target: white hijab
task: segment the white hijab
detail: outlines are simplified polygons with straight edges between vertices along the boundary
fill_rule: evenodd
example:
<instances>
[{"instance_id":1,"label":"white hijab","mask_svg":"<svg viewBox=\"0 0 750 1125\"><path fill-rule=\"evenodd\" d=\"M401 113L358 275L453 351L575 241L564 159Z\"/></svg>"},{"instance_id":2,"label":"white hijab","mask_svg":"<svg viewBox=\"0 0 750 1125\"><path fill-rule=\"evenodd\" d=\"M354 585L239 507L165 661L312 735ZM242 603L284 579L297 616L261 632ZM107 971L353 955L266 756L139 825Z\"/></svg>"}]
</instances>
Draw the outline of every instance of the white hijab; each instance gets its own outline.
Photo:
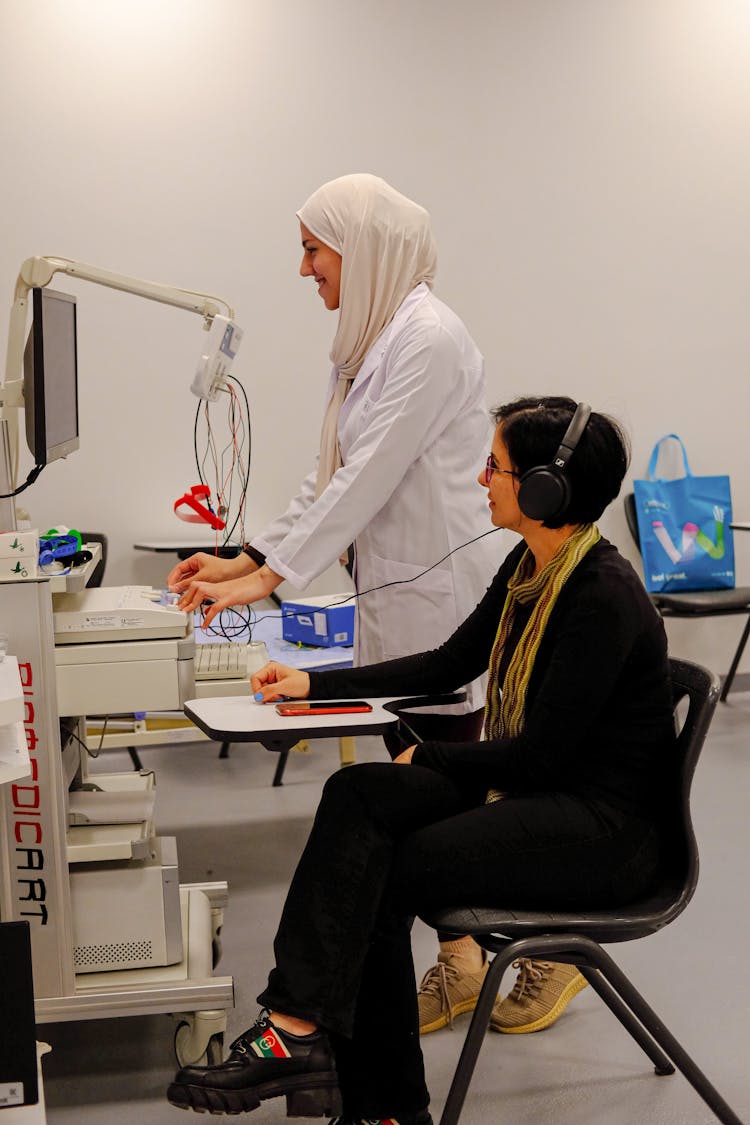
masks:
<instances>
[{"instance_id":1,"label":"white hijab","mask_svg":"<svg viewBox=\"0 0 750 1125\"><path fill-rule=\"evenodd\" d=\"M322 185L303 205L296 216L311 233L342 256L339 321L330 356L338 372L338 383L324 415L315 498L321 494L342 462L337 435L339 411L371 345L389 323L407 296L421 281L432 286L437 258L428 212L374 175L362 173L344 176Z\"/></svg>"}]
</instances>

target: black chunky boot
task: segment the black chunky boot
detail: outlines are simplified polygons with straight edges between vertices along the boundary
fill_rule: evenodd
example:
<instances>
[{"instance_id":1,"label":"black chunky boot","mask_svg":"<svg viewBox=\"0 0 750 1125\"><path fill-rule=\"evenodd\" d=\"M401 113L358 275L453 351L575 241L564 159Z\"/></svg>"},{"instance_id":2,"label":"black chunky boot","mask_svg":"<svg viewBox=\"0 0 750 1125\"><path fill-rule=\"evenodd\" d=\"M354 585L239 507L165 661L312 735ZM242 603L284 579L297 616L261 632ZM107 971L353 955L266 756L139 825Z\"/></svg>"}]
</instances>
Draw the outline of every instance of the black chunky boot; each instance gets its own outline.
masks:
<instances>
[{"instance_id":1,"label":"black chunky boot","mask_svg":"<svg viewBox=\"0 0 750 1125\"><path fill-rule=\"evenodd\" d=\"M298 1036L276 1027L265 1014L231 1045L231 1053L224 1063L210 1067L188 1066L181 1069L166 1093L170 1103L181 1108L216 1114L238 1114L258 1108L263 1100L286 1095L288 1117L312 1117L336 1114L341 1108L334 1062L327 1036L322 1030L306 1036Z\"/></svg>"},{"instance_id":2,"label":"black chunky boot","mask_svg":"<svg viewBox=\"0 0 750 1125\"><path fill-rule=\"evenodd\" d=\"M415 1113L411 1113L383 1118L379 1117L374 1118L342 1114L330 1121L328 1125L434 1125L428 1108Z\"/></svg>"}]
</instances>

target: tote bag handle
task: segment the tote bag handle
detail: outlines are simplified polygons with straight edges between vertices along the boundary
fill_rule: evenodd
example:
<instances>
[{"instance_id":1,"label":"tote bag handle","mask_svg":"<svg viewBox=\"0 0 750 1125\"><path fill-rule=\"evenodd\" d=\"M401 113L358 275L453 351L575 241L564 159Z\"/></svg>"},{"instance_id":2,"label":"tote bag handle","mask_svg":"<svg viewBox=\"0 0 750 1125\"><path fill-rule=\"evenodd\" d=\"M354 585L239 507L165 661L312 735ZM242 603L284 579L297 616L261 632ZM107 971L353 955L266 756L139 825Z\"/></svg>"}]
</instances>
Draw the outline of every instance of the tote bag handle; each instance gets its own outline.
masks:
<instances>
[{"instance_id":1,"label":"tote bag handle","mask_svg":"<svg viewBox=\"0 0 750 1125\"><path fill-rule=\"evenodd\" d=\"M657 478L655 474L658 460L662 444L670 439L676 441L680 448L682 455L684 472L684 476L689 477L693 475L689 465L687 454L683 443L679 436L673 433L665 435L658 440L653 448L648 467L648 479L652 480L668 478Z\"/></svg>"}]
</instances>

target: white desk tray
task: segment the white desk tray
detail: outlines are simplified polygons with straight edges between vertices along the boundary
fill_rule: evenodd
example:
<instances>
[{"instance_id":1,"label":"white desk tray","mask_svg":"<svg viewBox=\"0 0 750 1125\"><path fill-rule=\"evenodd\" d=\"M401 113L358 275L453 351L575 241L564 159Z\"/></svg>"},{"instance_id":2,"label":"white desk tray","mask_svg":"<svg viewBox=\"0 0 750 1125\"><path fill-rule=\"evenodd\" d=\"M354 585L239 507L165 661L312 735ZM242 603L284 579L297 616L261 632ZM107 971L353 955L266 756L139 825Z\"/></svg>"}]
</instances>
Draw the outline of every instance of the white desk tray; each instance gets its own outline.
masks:
<instances>
[{"instance_id":1,"label":"white desk tray","mask_svg":"<svg viewBox=\"0 0 750 1125\"><path fill-rule=\"evenodd\" d=\"M462 702L466 692L460 691L449 695L371 698L367 700L372 706L371 712L310 716L303 713L290 717L278 715L273 704L256 703L252 697L205 698L188 700L184 705L185 714L212 739L219 741L258 741L270 750L281 751L288 749L301 738L339 737L346 735L381 734L399 721L395 712L399 707L414 708Z\"/></svg>"}]
</instances>

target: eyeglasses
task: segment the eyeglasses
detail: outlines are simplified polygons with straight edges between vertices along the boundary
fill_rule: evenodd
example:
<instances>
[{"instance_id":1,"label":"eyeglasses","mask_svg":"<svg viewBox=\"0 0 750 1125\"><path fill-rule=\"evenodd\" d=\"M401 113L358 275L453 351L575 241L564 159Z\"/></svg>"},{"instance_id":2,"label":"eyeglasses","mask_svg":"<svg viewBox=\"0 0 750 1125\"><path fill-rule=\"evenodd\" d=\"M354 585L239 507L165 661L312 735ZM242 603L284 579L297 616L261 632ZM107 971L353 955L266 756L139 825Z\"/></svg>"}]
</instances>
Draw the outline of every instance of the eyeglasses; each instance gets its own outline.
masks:
<instances>
[{"instance_id":1,"label":"eyeglasses","mask_svg":"<svg viewBox=\"0 0 750 1125\"><path fill-rule=\"evenodd\" d=\"M486 487L490 485L493 473L497 472L509 475L513 477L517 477L521 475L513 470L503 469L498 466L492 453L490 453L486 462L484 479Z\"/></svg>"}]
</instances>

